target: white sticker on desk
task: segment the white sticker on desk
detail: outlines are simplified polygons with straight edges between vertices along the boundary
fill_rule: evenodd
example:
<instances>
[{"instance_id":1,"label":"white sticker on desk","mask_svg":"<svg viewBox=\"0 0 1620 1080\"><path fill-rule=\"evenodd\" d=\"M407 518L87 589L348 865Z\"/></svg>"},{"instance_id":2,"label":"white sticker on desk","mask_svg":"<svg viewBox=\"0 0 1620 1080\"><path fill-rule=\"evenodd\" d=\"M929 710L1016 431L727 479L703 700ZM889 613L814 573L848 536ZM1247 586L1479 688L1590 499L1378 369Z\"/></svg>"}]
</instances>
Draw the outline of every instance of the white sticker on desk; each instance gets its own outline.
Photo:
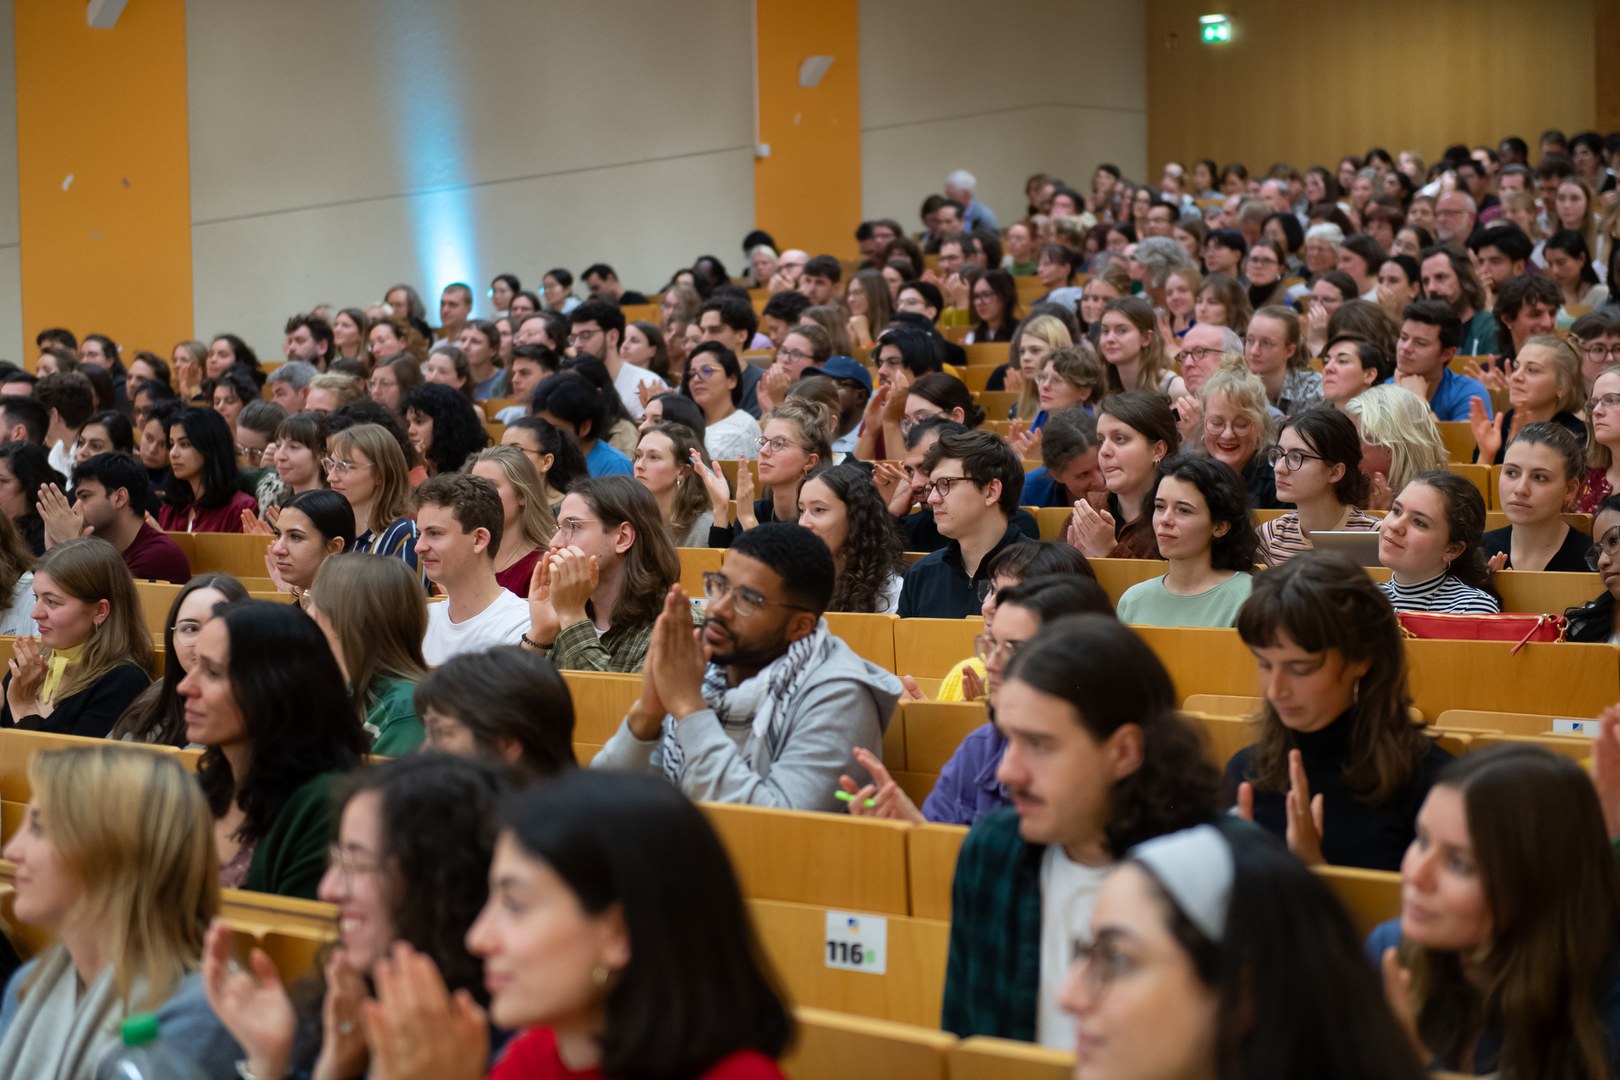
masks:
<instances>
[{"instance_id":1,"label":"white sticker on desk","mask_svg":"<svg viewBox=\"0 0 1620 1080\"><path fill-rule=\"evenodd\" d=\"M881 975L886 973L887 931L887 919L883 917L827 910L824 953L825 966L830 969L847 970Z\"/></svg>"}]
</instances>

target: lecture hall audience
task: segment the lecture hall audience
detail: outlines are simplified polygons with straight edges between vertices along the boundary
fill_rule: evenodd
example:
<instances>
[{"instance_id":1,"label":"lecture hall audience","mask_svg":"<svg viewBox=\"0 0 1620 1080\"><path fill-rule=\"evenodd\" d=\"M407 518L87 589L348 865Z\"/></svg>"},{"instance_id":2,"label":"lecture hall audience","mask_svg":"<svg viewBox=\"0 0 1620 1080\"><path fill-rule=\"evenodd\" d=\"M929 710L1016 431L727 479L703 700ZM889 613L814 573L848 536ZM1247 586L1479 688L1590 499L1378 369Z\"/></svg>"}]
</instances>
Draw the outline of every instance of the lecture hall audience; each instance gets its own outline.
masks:
<instances>
[{"instance_id":1,"label":"lecture hall audience","mask_svg":"<svg viewBox=\"0 0 1620 1080\"><path fill-rule=\"evenodd\" d=\"M1479 672L1428 671L1463 653L1407 645L1401 636L1495 634L1501 587L1535 617L1564 608L1567 642L1620 642L1620 323L1618 139L1548 130L1538 145L1448 146L1434 164L1379 148L1306 169L1173 162L1146 184L1105 163L1074 184L1037 172L997 218L961 169L923 203L917 236L889 218L858 223L859 262L749 234L744 280L705 254L634 291L605 263L572 270L495 274L488 298L443 282L434 325L416 287L397 281L374 303L274 313L275 344L228 331L154 352L59 326L38 331L29 366L0 364L0 612L8 665L0 717L15 794L6 812L18 942L58 937L10 980L0 1007L0 1074L96 1077L126 1014L157 1011L165 1044L210 1074L411 1080L599 1076L619 1080L778 1080L795 1021L761 956L726 852L694 800L970 826L955 867L941 1027L1075 1050L1081 1077L1307 1076L1416 1079L1422 1067L1511 1076L1608 1076L1620 1070L1618 876L1608 840L1620 835L1620 704L1603 712L1582 768L1535 746L1485 750L1413 708L1412 688L1515 678L1516 646ZM234 946L220 915L220 886L336 904L336 940L288 991L265 952ZM1184 627L1254 660L1253 718L1177 714ZM1400 873L1402 905L1363 947L1316 864ZM939 778L883 758L938 718L961 717ZM1312 537L1375 529L1384 582ZM857 652L892 631L918 667L903 679ZM55 749L64 734L143 744ZM1547 728L1574 688L1546 685ZM1488 487L1507 525L1486 533Z\"/></svg>"}]
</instances>

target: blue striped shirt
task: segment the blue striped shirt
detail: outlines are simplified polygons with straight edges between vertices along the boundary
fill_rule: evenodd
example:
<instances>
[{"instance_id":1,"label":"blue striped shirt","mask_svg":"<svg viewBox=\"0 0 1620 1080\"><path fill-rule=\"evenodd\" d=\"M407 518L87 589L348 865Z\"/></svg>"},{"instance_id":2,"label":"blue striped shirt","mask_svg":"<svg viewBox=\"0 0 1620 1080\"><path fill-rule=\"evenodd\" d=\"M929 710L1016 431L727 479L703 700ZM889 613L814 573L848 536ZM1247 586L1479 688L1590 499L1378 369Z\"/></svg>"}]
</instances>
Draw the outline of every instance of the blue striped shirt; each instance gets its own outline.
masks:
<instances>
[{"instance_id":1,"label":"blue striped shirt","mask_svg":"<svg viewBox=\"0 0 1620 1080\"><path fill-rule=\"evenodd\" d=\"M392 522L379 533L371 529L356 537L353 552L366 553L402 558L426 585L426 580L416 553L416 544L418 529L414 521L405 517L400 517Z\"/></svg>"}]
</instances>

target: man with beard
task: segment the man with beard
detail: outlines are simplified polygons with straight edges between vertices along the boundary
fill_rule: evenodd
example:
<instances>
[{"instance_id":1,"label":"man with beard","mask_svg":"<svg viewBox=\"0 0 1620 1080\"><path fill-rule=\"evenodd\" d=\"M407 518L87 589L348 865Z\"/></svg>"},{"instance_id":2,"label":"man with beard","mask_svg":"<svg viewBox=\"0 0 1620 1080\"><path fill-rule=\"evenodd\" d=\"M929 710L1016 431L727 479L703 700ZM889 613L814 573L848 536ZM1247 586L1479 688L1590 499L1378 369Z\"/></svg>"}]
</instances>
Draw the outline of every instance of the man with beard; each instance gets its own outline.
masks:
<instances>
[{"instance_id":1,"label":"man with beard","mask_svg":"<svg viewBox=\"0 0 1620 1080\"><path fill-rule=\"evenodd\" d=\"M706 610L703 630L692 634L690 601L679 585L669 590L645 660L641 696L591 766L660 771L692 799L838 812L839 775L851 771L854 747L881 755L882 734L903 688L896 677L858 656L829 630L822 617L837 579L832 557L820 539L797 524L767 523L742 533L725 555L720 570L705 575Z\"/></svg>"}]
</instances>

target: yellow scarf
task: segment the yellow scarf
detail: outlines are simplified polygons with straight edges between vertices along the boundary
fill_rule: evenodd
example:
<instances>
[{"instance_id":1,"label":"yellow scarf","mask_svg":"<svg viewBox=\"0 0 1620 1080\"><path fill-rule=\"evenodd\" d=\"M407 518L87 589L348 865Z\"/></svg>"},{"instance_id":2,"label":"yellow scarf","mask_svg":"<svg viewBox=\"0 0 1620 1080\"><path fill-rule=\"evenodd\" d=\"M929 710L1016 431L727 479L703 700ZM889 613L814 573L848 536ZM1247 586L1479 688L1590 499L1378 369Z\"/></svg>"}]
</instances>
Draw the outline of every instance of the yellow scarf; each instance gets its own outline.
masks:
<instances>
[{"instance_id":1,"label":"yellow scarf","mask_svg":"<svg viewBox=\"0 0 1620 1080\"><path fill-rule=\"evenodd\" d=\"M40 693L40 701L45 702L53 702L68 667L81 659L84 647L82 646L53 650L46 661L47 670Z\"/></svg>"}]
</instances>

